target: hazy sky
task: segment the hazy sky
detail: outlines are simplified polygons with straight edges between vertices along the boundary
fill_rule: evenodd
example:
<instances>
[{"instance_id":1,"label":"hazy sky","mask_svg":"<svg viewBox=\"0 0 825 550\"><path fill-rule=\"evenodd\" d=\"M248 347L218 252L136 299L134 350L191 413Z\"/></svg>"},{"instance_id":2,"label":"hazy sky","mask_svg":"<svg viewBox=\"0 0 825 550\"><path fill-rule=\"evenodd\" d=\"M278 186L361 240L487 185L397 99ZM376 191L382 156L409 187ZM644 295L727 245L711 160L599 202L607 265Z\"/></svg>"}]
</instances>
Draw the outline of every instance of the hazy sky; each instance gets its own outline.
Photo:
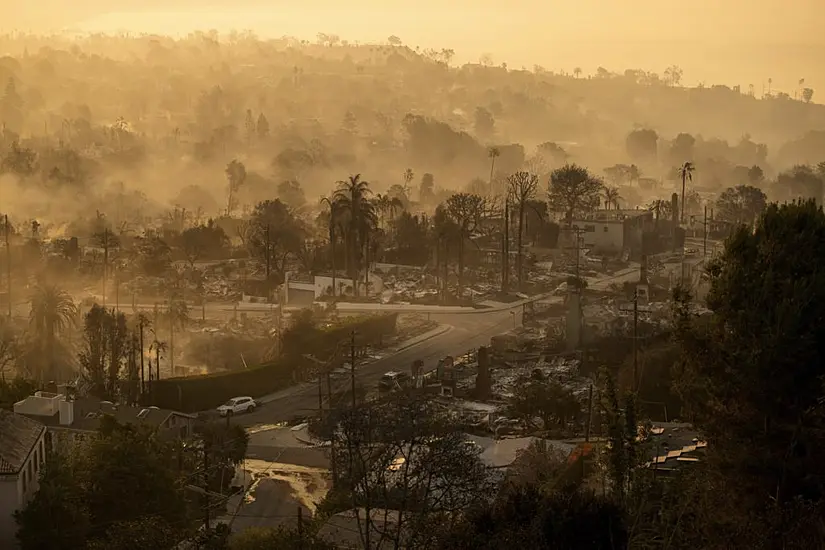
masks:
<instances>
[{"instance_id":1,"label":"hazy sky","mask_svg":"<svg viewBox=\"0 0 825 550\"><path fill-rule=\"evenodd\" d=\"M379 41L394 33L410 46L449 47L456 51L456 61L475 61L483 53L490 53L496 62L507 61L511 67L542 65L550 69L567 69L580 65L588 74L601 64L610 69L643 68L659 72L674 62L684 68L686 82L704 81L757 86L771 76L777 87L791 92L800 77L813 85L820 82L825 91L825 0L580 0L572 3L549 0L513 0L507 3L490 0L421 0L406 3L369 0L307 0L299 4L293 0L119 0L76 0L69 5L61 0L26 0L0 9L0 15L7 14L3 27L17 20L17 28L75 25L83 29L103 31L123 30L183 34L195 29L250 29L262 36L292 35L311 39L320 31L339 35L350 40Z\"/></svg>"}]
</instances>

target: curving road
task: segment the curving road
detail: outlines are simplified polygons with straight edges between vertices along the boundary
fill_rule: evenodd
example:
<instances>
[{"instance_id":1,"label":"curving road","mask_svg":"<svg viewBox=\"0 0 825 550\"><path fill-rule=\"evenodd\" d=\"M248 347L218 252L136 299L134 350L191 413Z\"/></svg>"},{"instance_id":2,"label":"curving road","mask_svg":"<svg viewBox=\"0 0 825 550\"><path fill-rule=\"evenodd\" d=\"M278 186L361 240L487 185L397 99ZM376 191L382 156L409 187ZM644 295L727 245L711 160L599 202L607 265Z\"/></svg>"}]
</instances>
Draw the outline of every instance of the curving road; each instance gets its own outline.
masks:
<instances>
[{"instance_id":1,"label":"curving road","mask_svg":"<svg viewBox=\"0 0 825 550\"><path fill-rule=\"evenodd\" d=\"M432 314L431 319L449 328L445 332L388 356L363 365L359 368L356 362L356 383L370 390L374 389L383 373L392 370L409 370L414 360L424 360L424 371L435 368L438 360L448 355L456 356L490 343L490 338L507 331L521 323L522 309L521 305L506 310L469 314ZM261 399L262 404L256 412L234 418L237 423L247 426L261 424L274 424L313 414L318 411L318 387L315 382L294 387ZM343 380L333 384L344 385Z\"/></svg>"}]
</instances>

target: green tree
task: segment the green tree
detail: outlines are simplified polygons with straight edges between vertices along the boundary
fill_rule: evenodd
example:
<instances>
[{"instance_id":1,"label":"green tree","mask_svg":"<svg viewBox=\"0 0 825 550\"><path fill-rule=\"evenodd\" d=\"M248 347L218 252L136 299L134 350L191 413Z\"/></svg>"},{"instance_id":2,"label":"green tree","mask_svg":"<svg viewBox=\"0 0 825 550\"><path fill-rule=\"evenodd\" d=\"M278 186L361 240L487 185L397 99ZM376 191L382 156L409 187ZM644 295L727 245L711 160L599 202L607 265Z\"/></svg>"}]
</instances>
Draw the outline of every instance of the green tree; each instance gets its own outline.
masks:
<instances>
[{"instance_id":1,"label":"green tree","mask_svg":"<svg viewBox=\"0 0 825 550\"><path fill-rule=\"evenodd\" d=\"M10 150L2 159L2 163L0 163L0 172L9 172L19 176L29 176L35 173L37 169L37 155L32 149L21 147L17 141L13 141Z\"/></svg>"},{"instance_id":2,"label":"green tree","mask_svg":"<svg viewBox=\"0 0 825 550\"><path fill-rule=\"evenodd\" d=\"M20 353L20 336L13 322L7 317L3 317L0 321L0 380L5 381L7 372L9 372L16 362Z\"/></svg>"},{"instance_id":3,"label":"green tree","mask_svg":"<svg viewBox=\"0 0 825 550\"><path fill-rule=\"evenodd\" d=\"M191 267L194 267L195 262L202 259L224 259L228 250L229 241L223 229L215 224L213 220L209 220L206 225L200 225L185 229L179 236L180 247Z\"/></svg>"},{"instance_id":4,"label":"green tree","mask_svg":"<svg viewBox=\"0 0 825 550\"><path fill-rule=\"evenodd\" d=\"M364 513L357 518L363 547L372 548L381 540L397 548L430 547L432 535L427 528L431 522L443 517L455 516L488 495L493 489L492 478L480 459L478 446L470 444L459 428L431 402L409 395L397 394L391 399L367 402L354 408L332 411L327 421L339 428L333 431L335 450L333 460L338 479L335 491L328 499L343 501L345 508L364 508ZM391 509L397 511L397 518L383 526L371 520L376 509Z\"/></svg>"},{"instance_id":5,"label":"green tree","mask_svg":"<svg viewBox=\"0 0 825 550\"><path fill-rule=\"evenodd\" d=\"M767 198L765 194L762 190L755 187L745 185L741 185L736 187L726 189L722 192L717 200L717 218L738 224L752 224L767 206Z\"/></svg>"},{"instance_id":6,"label":"green tree","mask_svg":"<svg viewBox=\"0 0 825 550\"><path fill-rule=\"evenodd\" d=\"M419 190L419 201L426 204L434 199L435 193L435 186L433 173L424 173L421 179Z\"/></svg>"},{"instance_id":7,"label":"green tree","mask_svg":"<svg viewBox=\"0 0 825 550\"><path fill-rule=\"evenodd\" d=\"M369 240L371 234L377 226L377 217L374 205L370 200L371 192L369 182L362 180L360 174L356 174L345 180L337 181L338 188L333 196L337 206L337 210L346 222L345 241L348 252L348 260L347 264L349 275L353 282L353 292L358 296L359 276L362 267L368 271L368 264Z\"/></svg>"},{"instance_id":8,"label":"green tree","mask_svg":"<svg viewBox=\"0 0 825 550\"><path fill-rule=\"evenodd\" d=\"M281 280L285 270L286 263L290 257L298 254L305 237L305 229L303 225L290 208L278 199L261 202L257 204L251 218L251 230L250 243L253 255L266 265L266 272L267 278L275 275L277 280Z\"/></svg>"},{"instance_id":9,"label":"green tree","mask_svg":"<svg viewBox=\"0 0 825 550\"><path fill-rule=\"evenodd\" d=\"M84 317L83 348L79 354L79 361L83 369L83 374L90 385L89 393L99 398L113 401L119 396L120 390L119 384L121 371L129 353L129 333L125 314L106 309L95 303Z\"/></svg>"},{"instance_id":10,"label":"green tree","mask_svg":"<svg viewBox=\"0 0 825 550\"><path fill-rule=\"evenodd\" d=\"M622 197L620 195L619 189L615 187L609 187L605 186L603 190L605 208L608 209L612 208L619 209L619 201Z\"/></svg>"},{"instance_id":11,"label":"green tree","mask_svg":"<svg viewBox=\"0 0 825 550\"><path fill-rule=\"evenodd\" d=\"M809 536L822 524L815 518L824 501L821 486L825 464L822 416L825 330L819 320L825 313L825 272L821 265L825 252L825 215L813 201L768 207L753 228L741 227L730 237L720 258L707 266L711 284L706 303L712 314L698 318L693 316L688 294L677 291L677 335L683 350L677 386L691 416L708 438L711 470L729 479L734 490L728 494L726 516L710 518L717 533L733 527L752 533L763 547L822 547L822 535L808 546L795 546L800 537Z\"/></svg>"},{"instance_id":12,"label":"green tree","mask_svg":"<svg viewBox=\"0 0 825 550\"><path fill-rule=\"evenodd\" d=\"M291 208L295 210L299 210L306 206L306 199L304 191L297 180L284 180L277 186L277 194L279 199Z\"/></svg>"},{"instance_id":13,"label":"green tree","mask_svg":"<svg viewBox=\"0 0 825 550\"><path fill-rule=\"evenodd\" d=\"M58 349L61 345L60 336L76 323L78 310L69 293L54 285L41 284L36 287L31 299L30 323L35 341L36 354L42 362L38 371L41 379L56 380L58 374L58 367L61 363L58 358Z\"/></svg>"},{"instance_id":14,"label":"green tree","mask_svg":"<svg viewBox=\"0 0 825 550\"><path fill-rule=\"evenodd\" d=\"M495 550L503 548L527 548L539 550L574 549L586 548L624 550L628 548L628 527L624 518L624 511L613 502L590 493L570 489L546 493L535 486L519 485L504 492L501 497L492 502L481 500L477 506L467 514L460 518L437 539L436 548L455 550Z\"/></svg>"},{"instance_id":15,"label":"green tree","mask_svg":"<svg viewBox=\"0 0 825 550\"><path fill-rule=\"evenodd\" d=\"M149 276L159 277L164 276L171 267L172 253L171 249L165 240L159 236L154 234L147 234L138 239L133 253L136 261L139 267L143 273Z\"/></svg>"},{"instance_id":16,"label":"green tree","mask_svg":"<svg viewBox=\"0 0 825 550\"><path fill-rule=\"evenodd\" d=\"M269 136L270 130L270 126L268 121L264 114L260 113L257 119L256 130L259 140L266 140Z\"/></svg>"},{"instance_id":17,"label":"green tree","mask_svg":"<svg viewBox=\"0 0 825 550\"><path fill-rule=\"evenodd\" d=\"M583 211L591 210L598 205L601 190L603 186L601 181L590 174L586 168L573 164L567 164L551 172L548 193L548 201L551 207L564 213L566 225L570 228L575 215Z\"/></svg>"},{"instance_id":18,"label":"green tree","mask_svg":"<svg viewBox=\"0 0 825 550\"><path fill-rule=\"evenodd\" d=\"M235 469L245 458L248 446L249 436L241 425L220 422L211 422L198 427L197 434L203 445L203 449L210 454L208 459L210 466L208 483L210 490L223 493L228 490L234 477Z\"/></svg>"},{"instance_id":19,"label":"green tree","mask_svg":"<svg viewBox=\"0 0 825 550\"><path fill-rule=\"evenodd\" d=\"M519 381L510 405L511 413L515 416L522 418L528 424L533 424L533 417L541 418L544 430L558 429L564 433L568 431L570 423L579 420L581 416L581 404L569 388L564 387L561 383L541 377L533 377Z\"/></svg>"},{"instance_id":20,"label":"green tree","mask_svg":"<svg viewBox=\"0 0 825 550\"><path fill-rule=\"evenodd\" d=\"M282 526L277 528L255 527L249 528L233 536L229 545L229 550L270 550L274 549L293 550L334 550L339 547L332 542L323 541L312 534L300 532L295 528ZM303 530L308 530L309 526L305 526Z\"/></svg>"},{"instance_id":21,"label":"green tree","mask_svg":"<svg viewBox=\"0 0 825 550\"><path fill-rule=\"evenodd\" d=\"M247 171L245 165L236 159L233 159L226 167L225 172L228 183L228 190L226 214L229 217L237 206L237 202L236 195L247 179Z\"/></svg>"},{"instance_id":22,"label":"green tree","mask_svg":"<svg viewBox=\"0 0 825 550\"><path fill-rule=\"evenodd\" d=\"M120 425L109 416L103 416L98 434L68 455L56 455L49 460L41 475L40 489L26 507L16 515L19 530L18 538L24 550L54 548L62 549L105 548L119 549L144 548L137 541L143 540L155 542L162 538L168 543L178 543L187 531L186 506L182 485L174 466L175 444L147 429Z\"/></svg>"},{"instance_id":23,"label":"green tree","mask_svg":"<svg viewBox=\"0 0 825 550\"><path fill-rule=\"evenodd\" d=\"M80 475L78 457L55 454L49 456L40 474L38 491L28 505L15 515L18 526L17 538L23 550L75 550L84 548L90 528L90 516L83 485L77 481Z\"/></svg>"},{"instance_id":24,"label":"green tree","mask_svg":"<svg viewBox=\"0 0 825 550\"><path fill-rule=\"evenodd\" d=\"M814 94L814 90L811 88L807 87L802 90L802 97L805 103L810 103Z\"/></svg>"}]
</instances>

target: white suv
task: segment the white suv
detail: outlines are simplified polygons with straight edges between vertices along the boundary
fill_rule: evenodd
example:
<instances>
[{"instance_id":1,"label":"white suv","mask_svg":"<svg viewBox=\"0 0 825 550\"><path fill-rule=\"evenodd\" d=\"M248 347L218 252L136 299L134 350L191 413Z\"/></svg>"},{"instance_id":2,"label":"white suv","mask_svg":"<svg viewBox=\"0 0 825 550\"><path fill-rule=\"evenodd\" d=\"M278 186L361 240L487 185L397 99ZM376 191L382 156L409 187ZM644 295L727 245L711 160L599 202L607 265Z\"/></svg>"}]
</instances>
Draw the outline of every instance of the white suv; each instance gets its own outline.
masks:
<instances>
[{"instance_id":1,"label":"white suv","mask_svg":"<svg viewBox=\"0 0 825 550\"><path fill-rule=\"evenodd\" d=\"M249 413L254 411L257 405L255 401L250 397L245 396L243 397L236 397L231 399L227 402L217 408L217 412L222 416L232 415L238 413Z\"/></svg>"}]
</instances>

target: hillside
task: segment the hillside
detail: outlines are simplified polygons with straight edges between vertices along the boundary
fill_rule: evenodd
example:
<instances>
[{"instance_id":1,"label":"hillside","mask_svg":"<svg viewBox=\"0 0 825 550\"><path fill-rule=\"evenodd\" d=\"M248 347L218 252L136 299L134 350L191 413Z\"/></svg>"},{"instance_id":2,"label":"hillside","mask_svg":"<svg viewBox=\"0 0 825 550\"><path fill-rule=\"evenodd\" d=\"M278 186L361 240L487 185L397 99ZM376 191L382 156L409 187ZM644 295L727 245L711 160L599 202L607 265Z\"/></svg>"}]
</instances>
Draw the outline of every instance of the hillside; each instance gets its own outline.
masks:
<instances>
[{"instance_id":1,"label":"hillside","mask_svg":"<svg viewBox=\"0 0 825 550\"><path fill-rule=\"evenodd\" d=\"M224 166L233 158L242 158L251 172L250 186L264 190L274 181L297 178L312 197L327 193L331 183L349 173L363 172L380 190L399 182L406 167L418 174L432 173L439 188L460 189L476 178L489 179L488 145L521 144L497 162L497 173L520 169L537 145L550 142L562 148L565 159L584 164L597 173L617 163L636 163L648 178L667 179L687 155L697 163L700 185L720 188L737 183L743 168L758 164L769 177L795 164L821 162L824 136L811 132L825 127L825 107L778 94L758 98L759 90L679 86L678 69L663 75L631 70L618 75L602 70L593 75L560 75L537 67L532 71L477 64L452 67L453 50L425 51L404 46L350 44L332 35L315 44L288 38L264 41L243 33L224 38L212 33L197 33L180 40L157 36L121 37L99 35L78 39L21 36L0 38L0 50L12 53L0 60L0 81L12 83L3 102L7 150L16 133L40 147L49 140L69 143L93 164L91 180L114 181L152 193L159 202L173 201L185 186L195 183L220 198L225 194ZM653 149L642 154L627 147L626 137L636 128L656 131ZM128 134L128 142L112 143L113 126ZM692 138L688 148L673 141L680 133ZM266 132L258 132L254 126L262 115L267 122Z\"/></svg>"}]
</instances>

